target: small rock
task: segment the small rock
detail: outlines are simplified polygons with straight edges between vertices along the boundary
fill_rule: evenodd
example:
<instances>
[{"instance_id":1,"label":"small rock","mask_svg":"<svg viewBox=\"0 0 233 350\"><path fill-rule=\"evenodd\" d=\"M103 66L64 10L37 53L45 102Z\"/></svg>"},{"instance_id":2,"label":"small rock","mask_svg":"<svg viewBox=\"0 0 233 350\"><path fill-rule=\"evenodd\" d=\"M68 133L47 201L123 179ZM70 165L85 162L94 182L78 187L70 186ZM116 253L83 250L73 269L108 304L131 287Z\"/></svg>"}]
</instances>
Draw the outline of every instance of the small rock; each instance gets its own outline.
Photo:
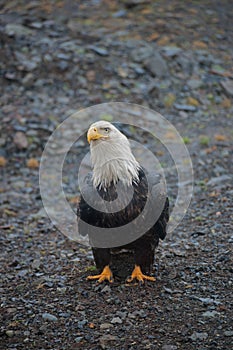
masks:
<instances>
[{"instance_id":1,"label":"small rock","mask_svg":"<svg viewBox=\"0 0 233 350\"><path fill-rule=\"evenodd\" d=\"M216 311L207 311L202 314L203 317L211 318L217 316L219 313Z\"/></svg>"},{"instance_id":2,"label":"small rock","mask_svg":"<svg viewBox=\"0 0 233 350\"><path fill-rule=\"evenodd\" d=\"M114 326L113 325L109 323L104 323L100 325L100 330L105 330L110 328Z\"/></svg>"},{"instance_id":3,"label":"small rock","mask_svg":"<svg viewBox=\"0 0 233 350\"><path fill-rule=\"evenodd\" d=\"M127 312L117 311L116 314L118 316L123 320L126 318L127 314Z\"/></svg>"},{"instance_id":4,"label":"small rock","mask_svg":"<svg viewBox=\"0 0 233 350\"><path fill-rule=\"evenodd\" d=\"M191 75L193 70L193 63L191 58L189 57L184 57L183 55L179 55L181 56L178 56L176 60L177 60L177 62L181 67L183 72L187 74Z\"/></svg>"},{"instance_id":5,"label":"small rock","mask_svg":"<svg viewBox=\"0 0 233 350\"><path fill-rule=\"evenodd\" d=\"M37 68L38 64L40 60L39 57L32 58L28 58L26 55L19 51L14 52L15 56L16 57L19 64L17 67L18 70L22 71L22 70L30 72Z\"/></svg>"},{"instance_id":6,"label":"small rock","mask_svg":"<svg viewBox=\"0 0 233 350\"><path fill-rule=\"evenodd\" d=\"M35 79L35 78L34 74L30 73L28 73L22 80L23 85L28 86L32 84L32 83Z\"/></svg>"},{"instance_id":7,"label":"small rock","mask_svg":"<svg viewBox=\"0 0 233 350\"><path fill-rule=\"evenodd\" d=\"M233 331L225 331L224 334L226 337L232 337L233 335Z\"/></svg>"},{"instance_id":8,"label":"small rock","mask_svg":"<svg viewBox=\"0 0 233 350\"><path fill-rule=\"evenodd\" d=\"M67 290L67 287L57 287L57 291L62 294L65 294Z\"/></svg>"},{"instance_id":9,"label":"small rock","mask_svg":"<svg viewBox=\"0 0 233 350\"><path fill-rule=\"evenodd\" d=\"M188 114L187 113L183 111L179 111L179 115L183 118L187 118L188 116Z\"/></svg>"},{"instance_id":10,"label":"small rock","mask_svg":"<svg viewBox=\"0 0 233 350\"><path fill-rule=\"evenodd\" d=\"M69 64L67 61L63 60L59 61L57 64L58 68L62 71L65 71L67 68L68 70Z\"/></svg>"},{"instance_id":11,"label":"small rock","mask_svg":"<svg viewBox=\"0 0 233 350\"><path fill-rule=\"evenodd\" d=\"M192 90L194 90L200 88L203 84L203 82L201 80L197 79L190 79L187 83L188 87Z\"/></svg>"},{"instance_id":12,"label":"small rock","mask_svg":"<svg viewBox=\"0 0 233 350\"><path fill-rule=\"evenodd\" d=\"M188 105L176 104L175 102L174 107L178 110L180 110L190 112L194 112L198 109L197 108L196 106Z\"/></svg>"},{"instance_id":13,"label":"small rock","mask_svg":"<svg viewBox=\"0 0 233 350\"><path fill-rule=\"evenodd\" d=\"M43 26L43 22L33 22L28 25L32 28L39 29L41 29Z\"/></svg>"},{"instance_id":14,"label":"small rock","mask_svg":"<svg viewBox=\"0 0 233 350\"><path fill-rule=\"evenodd\" d=\"M126 16L127 12L127 11L123 9L121 10L120 10L112 14L113 19L114 18L118 18Z\"/></svg>"},{"instance_id":15,"label":"small rock","mask_svg":"<svg viewBox=\"0 0 233 350\"><path fill-rule=\"evenodd\" d=\"M228 181L231 181L232 179L232 177L228 175L222 175L218 177L214 177L210 179L207 183L207 185L211 186L216 185L220 183L221 183L225 182L224 183Z\"/></svg>"},{"instance_id":16,"label":"small rock","mask_svg":"<svg viewBox=\"0 0 233 350\"><path fill-rule=\"evenodd\" d=\"M158 52L154 52L152 56L148 59L146 60L144 64L146 69L150 71L151 72L153 76L161 78L166 76L168 72L168 68L166 62Z\"/></svg>"},{"instance_id":17,"label":"small rock","mask_svg":"<svg viewBox=\"0 0 233 350\"><path fill-rule=\"evenodd\" d=\"M86 319L84 319L78 322L78 327L79 329L83 329L83 325L84 327L88 322L88 320Z\"/></svg>"},{"instance_id":18,"label":"small rock","mask_svg":"<svg viewBox=\"0 0 233 350\"><path fill-rule=\"evenodd\" d=\"M81 336L79 337L77 337L74 339L76 343L78 343L82 341L83 339L83 337Z\"/></svg>"},{"instance_id":19,"label":"small rock","mask_svg":"<svg viewBox=\"0 0 233 350\"><path fill-rule=\"evenodd\" d=\"M16 132L14 136L14 140L13 140L15 145L20 149L26 149L28 146L28 142L26 137L24 133L19 131L17 132Z\"/></svg>"},{"instance_id":20,"label":"small rock","mask_svg":"<svg viewBox=\"0 0 233 350\"><path fill-rule=\"evenodd\" d=\"M8 308L7 311L9 313L13 313L17 312L17 308L11 307L13 308Z\"/></svg>"},{"instance_id":21,"label":"small rock","mask_svg":"<svg viewBox=\"0 0 233 350\"><path fill-rule=\"evenodd\" d=\"M70 59L70 55L69 54L59 53L55 56L61 60L69 61Z\"/></svg>"},{"instance_id":22,"label":"small rock","mask_svg":"<svg viewBox=\"0 0 233 350\"><path fill-rule=\"evenodd\" d=\"M133 315L137 317L139 316L140 317L144 318L148 315L147 314L144 310L140 309L142 310L136 310L132 312Z\"/></svg>"},{"instance_id":23,"label":"small rock","mask_svg":"<svg viewBox=\"0 0 233 350\"><path fill-rule=\"evenodd\" d=\"M7 329L6 334L8 337L13 337L14 333L14 331L12 330L8 330Z\"/></svg>"},{"instance_id":24,"label":"small rock","mask_svg":"<svg viewBox=\"0 0 233 350\"><path fill-rule=\"evenodd\" d=\"M41 263L40 259L34 259L31 265L32 269L37 270L40 268L41 264Z\"/></svg>"},{"instance_id":25,"label":"small rock","mask_svg":"<svg viewBox=\"0 0 233 350\"><path fill-rule=\"evenodd\" d=\"M161 49L163 50L164 56L169 57L174 57L178 55L182 50L182 49L175 46L165 46Z\"/></svg>"},{"instance_id":26,"label":"small rock","mask_svg":"<svg viewBox=\"0 0 233 350\"><path fill-rule=\"evenodd\" d=\"M50 54L45 54L43 58L44 61L48 62L52 62L53 58Z\"/></svg>"},{"instance_id":27,"label":"small rock","mask_svg":"<svg viewBox=\"0 0 233 350\"><path fill-rule=\"evenodd\" d=\"M226 93L231 97L233 96L233 81L228 79L228 80L223 81L222 80L221 85Z\"/></svg>"},{"instance_id":28,"label":"small rock","mask_svg":"<svg viewBox=\"0 0 233 350\"><path fill-rule=\"evenodd\" d=\"M162 346L162 350L174 350L178 349L176 345L172 345L168 344L169 345L164 345Z\"/></svg>"},{"instance_id":29,"label":"small rock","mask_svg":"<svg viewBox=\"0 0 233 350\"><path fill-rule=\"evenodd\" d=\"M120 317L114 317L111 321L112 324L122 324L122 321Z\"/></svg>"},{"instance_id":30,"label":"small rock","mask_svg":"<svg viewBox=\"0 0 233 350\"><path fill-rule=\"evenodd\" d=\"M214 299L210 298L200 298L202 297L198 298L197 299L205 304L213 304L214 303Z\"/></svg>"},{"instance_id":31,"label":"small rock","mask_svg":"<svg viewBox=\"0 0 233 350\"><path fill-rule=\"evenodd\" d=\"M99 339L100 345L102 349L105 349L108 343L109 342L118 340L118 338L119 337L115 336L109 334L108 334L101 336Z\"/></svg>"},{"instance_id":32,"label":"small rock","mask_svg":"<svg viewBox=\"0 0 233 350\"><path fill-rule=\"evenodd\" d=\"M90 49L94 51L96 53L101 56L107 56L109 55L109 51L108 53L107 49L101 47L91 46L90 45Z\"/></svg>"},{"instance_id":33,"label":"small rock","mask_svg":"<svg viewBox=\"0 0 233 350\"><path fill-rule=\"evenodd\" d=\"M36 213L32 213L30 216L30 218L36 219L47 218L48 216L44 208L42 208Z\"/></svg>"},{"instance_id":34,"label":"small rock","mask_svg":"<svg viewBox=\"0 0 233 350\"><path fill-rule=\"evenodd\" d=\"M55 316L49 313L43 313L42 316L43 319L46 320L55 322L58 321L58 318Z\"/></svg>"},{"instance_id":35,"label":"small rock","mask_svg":"<svg viewBox=\"0 0 233 350\"><path fill-rule=\"evenodd\" d=\"M111 291L111 287L108 285L107 285L100 291L103 293L110 293Z\"/></svg>"},{"instance_id":36,"label":"small rock","mask_svg":"<svg viewBox=\"0 0 233 350\"><path fill-rule=\"evenodd\" d=\"M16 24L12 23L13 24L7 24L5 28L5 31L8 36L14 36L18 37L23 36L27 36L32 35L33 31L26 27L20 24Z\"/></svg>"},{"instance_id":37,"label":"small rock","mask_svg":"<svg viewBox=\"0 0 233 350\"><path fill-rule=\"evenodd\" d=\"M190 336L192 337L190 337L192 341L203 340L207 339L208 337L208 333L204 332L198 333L200 332L195 332Z\"/></svg>"},{"instance_id":38,"label":"small rock","mask_svg":"<svg viewBox=\"0 0 233 350\"><path fill-rule=\"evenodd\" d=\"M0 147L3 147L6 143L6 137L2 136L0 138Z\"/></svg>"},{"instance_id":39,"label":"small rock","mask_svg":"<svg viewBox=\"0 0 233 350\"><path fill-rule=\"evenodd\" d=\"M142 75L146 72L145 71L142 67L138 66L135 65L133 68L135 72L139 75Z\"/></svg>"}]
</instances>

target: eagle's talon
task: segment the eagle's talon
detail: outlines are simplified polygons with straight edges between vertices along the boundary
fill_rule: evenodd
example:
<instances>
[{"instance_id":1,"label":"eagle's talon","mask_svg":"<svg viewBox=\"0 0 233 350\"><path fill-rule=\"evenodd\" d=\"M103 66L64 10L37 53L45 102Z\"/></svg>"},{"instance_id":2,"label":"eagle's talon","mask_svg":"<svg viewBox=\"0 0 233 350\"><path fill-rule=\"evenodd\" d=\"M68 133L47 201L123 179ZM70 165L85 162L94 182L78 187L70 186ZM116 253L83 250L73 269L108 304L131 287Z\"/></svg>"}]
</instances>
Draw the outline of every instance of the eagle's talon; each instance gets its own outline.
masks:
<instances>
[{"instance_id":1,"label":"eagle's talon","mask_svg":"<svg viewBox=\"0 0 233 350\"><path fill-rule=\"evenodd\" d=\"M155 281L156 279L154 277L145 275L142 273L140 266L136 265L135 266L135 267L132 273L130 278L127 279L127 282L131 283L134 279L137 279L138 280L140 284L144 284L144 280Z\"/></svg>"},{"instance_id":2,"label":"eagle's talon","mask_svg":"<svg viewBox=\"0 0 233 350\"><path fill-rule=\"evenodd\" d=\"M96 275L92 276L88 276L87 279L88 280L93 280L97 279L99 284L100 283L101 283L106 280L110 282L111 284L113 281L113 276L111 270L108 265L106 266L105 266L101 274Z\"/></svg>"}]
</instances>

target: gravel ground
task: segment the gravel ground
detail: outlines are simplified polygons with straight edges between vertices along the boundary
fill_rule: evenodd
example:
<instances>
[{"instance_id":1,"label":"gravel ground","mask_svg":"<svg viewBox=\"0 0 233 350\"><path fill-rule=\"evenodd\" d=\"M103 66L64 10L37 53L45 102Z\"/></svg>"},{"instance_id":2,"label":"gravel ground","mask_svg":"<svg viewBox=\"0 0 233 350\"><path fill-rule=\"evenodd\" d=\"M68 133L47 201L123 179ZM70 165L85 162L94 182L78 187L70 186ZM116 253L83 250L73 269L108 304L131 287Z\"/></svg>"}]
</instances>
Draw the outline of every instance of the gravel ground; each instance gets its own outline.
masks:
<instances>
[{"instance_id":1,"label":"gravel ground","mask_svg":"<svg viewBox=\"0 0 233 350\"><path fill-rule=\"evenodd\" d=\"M5 1L0 5L1 17L0 29L1 41L1 98L0 162L1 182L0 188L1 272L1 300L0 349L54 349L159 349L166 350L191 349L200 350L231 349L233 333L232 312L232 193L232 109L233 81L232 58L232 6L229 1L168 1L127 0L121 1L95 0L75 2L72 6L70 1ZM39 190L38 169L42 152L50 134L70 113L95 104L116 101L137 103L160 112L177 128L189 150L194 165L194 192L191 205L182 223L158 248L154 269L157 282L129 286L118 279L112 285L85 281L86 277L95 267L90 249L66 238L52 224L43 211ZM86 141L81 139L66 166L69 175L66 184L67 198L74 207L78 194L75 178L75 163L89 150ZM167 167L167 155L155 148L156 155L167 171L169 198L175 199L176 189L171 168ZM151 143L142 135L138 135L138 141ZM79 129L88 127L84 120Z\"/></svg>"}]
</instances>

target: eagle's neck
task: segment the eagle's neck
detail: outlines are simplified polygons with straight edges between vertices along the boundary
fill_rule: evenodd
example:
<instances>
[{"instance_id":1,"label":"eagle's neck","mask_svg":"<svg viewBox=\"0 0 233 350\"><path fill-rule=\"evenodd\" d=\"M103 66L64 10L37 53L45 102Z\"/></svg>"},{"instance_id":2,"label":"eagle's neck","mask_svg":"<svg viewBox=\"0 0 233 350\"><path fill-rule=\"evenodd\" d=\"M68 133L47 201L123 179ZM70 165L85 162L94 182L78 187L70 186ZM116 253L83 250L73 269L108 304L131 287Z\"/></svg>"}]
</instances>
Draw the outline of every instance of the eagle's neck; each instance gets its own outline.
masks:
<instances>
[{"instance_id":1,"label":"eagle's neck","mask_svg":"<svg viewBox=\"0 0 233 350\"><path fill-rule=\"evenodd\" d=\"M115 184L120 180L124 185L129 186L139 181L139 172L140 166L133 155L131 151L130 146L128 142L123 144L116 144L108 142L102 141L97 144L93 147L91 147L91 157L93 168L93 185L96 187L107 188L113 184Z\"/></svg>"}]
</instances>

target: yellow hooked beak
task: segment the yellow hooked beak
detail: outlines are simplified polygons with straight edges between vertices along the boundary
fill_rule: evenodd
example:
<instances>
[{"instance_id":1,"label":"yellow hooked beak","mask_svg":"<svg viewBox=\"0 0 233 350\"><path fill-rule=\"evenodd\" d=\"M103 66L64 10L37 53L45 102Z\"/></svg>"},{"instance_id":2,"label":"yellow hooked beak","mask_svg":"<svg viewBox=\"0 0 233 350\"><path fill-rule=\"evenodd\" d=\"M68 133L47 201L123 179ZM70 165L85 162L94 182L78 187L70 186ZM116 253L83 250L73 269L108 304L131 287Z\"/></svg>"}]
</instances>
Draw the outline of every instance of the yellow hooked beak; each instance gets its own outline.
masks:
<instances>
[{"instance_id":1,"label":"yellow hooked beak","mask_svg":"<svg viewBox=\"0 0 233 350\"><path fill-rule=\"evenodd\" d=\"M96 127L93 127L89 129L87 135L87 139L89 143L93 140L97 140L101 138L107 138L107 136L105 135L101 135L103 134L99 133Z\"/></svg>"}]
</instances>

